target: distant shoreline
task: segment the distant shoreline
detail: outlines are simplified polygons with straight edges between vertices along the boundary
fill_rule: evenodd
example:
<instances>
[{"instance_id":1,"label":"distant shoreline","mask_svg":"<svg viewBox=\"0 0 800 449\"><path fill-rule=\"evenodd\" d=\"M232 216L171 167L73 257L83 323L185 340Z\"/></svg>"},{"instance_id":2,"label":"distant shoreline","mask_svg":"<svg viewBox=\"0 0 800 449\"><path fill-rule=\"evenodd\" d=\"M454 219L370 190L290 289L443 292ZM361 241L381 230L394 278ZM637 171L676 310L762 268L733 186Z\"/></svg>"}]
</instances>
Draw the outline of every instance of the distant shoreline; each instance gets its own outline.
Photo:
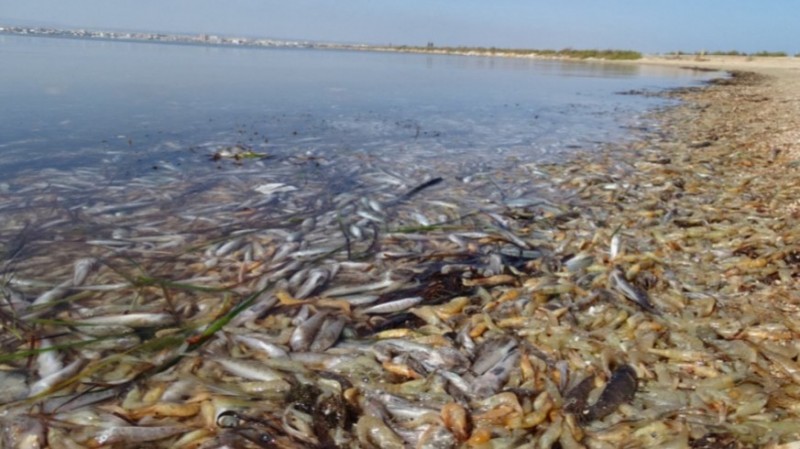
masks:
<instances>
[{"instance_id":1,"label":"distant shoreline","mask_svg":"<svg viewBox=\"0 0 800 449\"><path fill-rule=\"evenodd\" d=\"M626 50L552 50L439 47L394 46L357 44L341 44L295 40L228 37L204 34L197 35L83 30L66 30L37 27L8 26L0 24L0 35L65 39L136 43L154 43L176 45L234 48L301 49L426 54L448 56L461 56L559 61L668 66L691 69L730 71L780 72L786 70L800 70L800 57L784 56L672 54L668 55L654 55L640 54L640 58L626 57L639 53ZM587 55L620 54L624 57L613 57L571 56L571 54Z\"/></svg>"},{"instance_id":2,"label":"distant shoreline","mask_svg":"<svg viewBox=\"0 0 800 449\"><path fill-rule=\"evenodd\" d=\"M403 53L510 58L549 60L620 62L642 62L648 64L656 63L670 65L690 63L721 63L727 65L732 61L736 64L748 63L767 60L793 60L798 58L786 56L750 56L746 55L726 56L713 55L709 56L688 54L678 55L647 55L633 50L615 49L600 50L592 49L566 49L560 50L538 49L515 49L472 47L437 47L432 44L425 47L401 45L397 46L388 45L344 44L296 40L221 36L206 34L176 34L110 31L75 29L70 30L38 27L10 26L0 24L0 35L78 39L140 43L158 43L192 45L216 47L267 48L303 48L312 49Z\"/></svg>"}]
</instances>

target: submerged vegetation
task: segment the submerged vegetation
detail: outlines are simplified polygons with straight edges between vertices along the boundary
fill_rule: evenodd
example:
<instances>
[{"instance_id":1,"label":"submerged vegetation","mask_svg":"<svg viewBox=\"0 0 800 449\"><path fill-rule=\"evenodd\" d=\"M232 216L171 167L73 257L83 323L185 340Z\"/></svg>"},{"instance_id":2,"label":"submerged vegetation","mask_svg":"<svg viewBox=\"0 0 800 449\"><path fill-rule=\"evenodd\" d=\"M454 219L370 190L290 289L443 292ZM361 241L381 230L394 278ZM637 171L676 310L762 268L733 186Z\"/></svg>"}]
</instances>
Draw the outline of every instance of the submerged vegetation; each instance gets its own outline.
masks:
<instances>
[{"instance_id":1,"label":"submerged vegetation","mask_svg":"<svg viewBox=\"0 0 800 449\"><path fill-rule=\"evenodd\" d=\"M608 49L577 49L567 48L559 50L547 49L510 49L491 47L436 47L429 44L425 47L417 46L404 46L381 48L395 51L418 52L448 54L459 54L501 56L534 56L560 58L583 59L626 60L634 60L642 58L642 53L632 50Z\"/></svg>"}]
</instances>

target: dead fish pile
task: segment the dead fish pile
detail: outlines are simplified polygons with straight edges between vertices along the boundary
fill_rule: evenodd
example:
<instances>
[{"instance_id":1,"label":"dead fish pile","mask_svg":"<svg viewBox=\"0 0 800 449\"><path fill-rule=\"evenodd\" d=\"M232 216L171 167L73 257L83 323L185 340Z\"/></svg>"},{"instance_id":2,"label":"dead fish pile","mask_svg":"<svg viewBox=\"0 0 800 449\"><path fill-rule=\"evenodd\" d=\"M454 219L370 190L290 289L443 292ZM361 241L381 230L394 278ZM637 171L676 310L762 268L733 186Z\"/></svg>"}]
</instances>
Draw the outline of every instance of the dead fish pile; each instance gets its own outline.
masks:
<instances>
[{"instance_id":1,"label":"dead fish pile","mask_svg":"<svg viewBox=\"0 0 800 449\"><path fill-rule=\"evenodd\" d=\"M663 115L660 135L561 165L527 165L459 177L460 165L415 178L417 167L399 168L394 160L372 161L363 169L319 165L300 183L295 160L270 172L228 178L201 191L177 175L111 186L91 204L69 203L65 192L92 190L89 173L75 173L70 181L29 182L25 205L0 195L0 212L5 215L0 313L0 422L2 447L151 447L574 448L795 447L800 438L800 358L797 283L800 267L793 217L776 214L778 204L800 193L800 183L786 175L778 185L735 169L746 160L768 172L771 162L754 154L747 136L719 129L731 102L770 86L746 80L687 94L691 102ZM699 153L689 145L714 128L718 138ZM760 101L737 116L764 121ZM351 189L330 189L343 178L359 180ZM694 105L713 100L698 121Z\"/></svg>"}]
</instances>

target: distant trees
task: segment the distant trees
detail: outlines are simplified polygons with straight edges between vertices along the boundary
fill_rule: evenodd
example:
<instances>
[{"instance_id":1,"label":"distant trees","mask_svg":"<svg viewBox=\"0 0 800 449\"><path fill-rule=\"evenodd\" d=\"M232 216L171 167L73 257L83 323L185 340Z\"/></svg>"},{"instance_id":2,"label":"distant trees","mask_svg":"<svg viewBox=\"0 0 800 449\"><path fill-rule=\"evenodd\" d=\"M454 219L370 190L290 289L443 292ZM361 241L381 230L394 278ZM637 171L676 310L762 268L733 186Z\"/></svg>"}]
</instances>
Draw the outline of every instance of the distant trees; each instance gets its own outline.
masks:
<instances>
[{"instance_id":1,"label":"distant trees","mask_svg":"<svg viewBox=\"0 0 800 449\"><path fill-rule=\"evenodd\" d=\"M779 51L761 51L753 53L742 52L735 50L731 50L727 51L714 51L710 52L702 51L697 51L693 53L689 53L681 51L675 51L667 54L672 56L691 55L700 57L707 56L731 56L754 57L786 57L789 55L785 52Z\"/></svg>"},{"instance_id":2,"label":"distant trees","mask_svg":"<svg viewBox=\"0 0 800 449\"><path fill-rule=\"evenodd\" d=\"M435 47L433 42L428 42L425 47L402 46L396 48L403 51L418 51L422 52L433 51L444 53L461 54L469 53L474 54L520 56L534 56L557 57L579 59L585 59L628 60L640 59L643 55L639 52L630 50L607 49L603 50L597 49L577 49L567 48L559 50L545 49L508 49L493 47Z\"/></svg>"}]
</instances>

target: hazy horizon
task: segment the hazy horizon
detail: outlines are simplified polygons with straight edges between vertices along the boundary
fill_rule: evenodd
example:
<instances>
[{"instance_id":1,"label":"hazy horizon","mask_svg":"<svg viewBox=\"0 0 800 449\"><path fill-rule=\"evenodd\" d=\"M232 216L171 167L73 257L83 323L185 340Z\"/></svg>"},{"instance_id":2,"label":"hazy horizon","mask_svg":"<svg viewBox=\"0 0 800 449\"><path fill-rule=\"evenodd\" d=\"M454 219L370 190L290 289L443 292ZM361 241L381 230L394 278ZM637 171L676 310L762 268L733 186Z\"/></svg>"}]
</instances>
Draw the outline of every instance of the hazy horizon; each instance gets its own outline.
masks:
<instances>
[{"instance_id":1,"label":"hazy horizon","mask_svg":"<svg viewBox=\"0 0 800 449\"><path fill-rule=\"evenodd\" d=\"M678 0L666 4L646 3L630 0L611 0L601 3L588 0L576 0L567 4L553 4L538 0L522 3L511 0L500 0L489 5L475 0L424 2L420 0L390 1L377 4L364 0L352 0L336 3L320 0L295 0L289 3L270 0L233 0L224 4L208 0L144 0L136 1L74 0L68 3L58 0L0 0L0 19L14 25L49 26L77 28L196 34L201 33L237 36L383 45L424 45L429 41L438 46L476 46L508 48L601 48L632 49L650 53L677 51L783 51L793 54L800 52L800 33L792 22L800 11L800 4L785 2L764 3L712 0L701 2Z\"/></svg>"}]
</instances>

